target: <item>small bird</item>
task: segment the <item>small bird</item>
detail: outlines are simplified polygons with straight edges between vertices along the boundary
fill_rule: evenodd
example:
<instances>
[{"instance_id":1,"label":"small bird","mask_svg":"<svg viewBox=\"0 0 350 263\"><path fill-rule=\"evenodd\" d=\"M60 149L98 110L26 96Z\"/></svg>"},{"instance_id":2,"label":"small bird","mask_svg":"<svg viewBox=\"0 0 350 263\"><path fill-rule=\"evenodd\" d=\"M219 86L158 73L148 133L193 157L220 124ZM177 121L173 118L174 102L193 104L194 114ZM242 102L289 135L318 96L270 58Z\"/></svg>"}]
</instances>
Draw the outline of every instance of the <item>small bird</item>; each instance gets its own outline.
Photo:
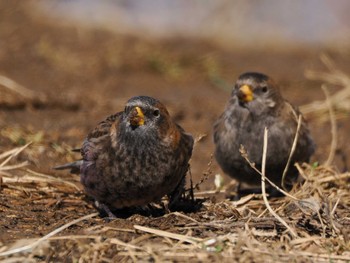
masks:
<instances>
[{"instance_id":1,"label":"small bird","mask_svg":"<svg viewBox=\"0 0 350 263\"><path fill-rule=\"evenodd\" d=\"M172 120L165 106L154 98L146 96L137 96L130 99L126 104L124 111L111 115L88 134L81 148L82 160L55 167L54 169L71 169L71 173L80 173L81 181L87 194L95 199L97 207L111 217L115 217L111 210L132 207L142 207L154 201L158 201L165 195L169 196L169 206L178 200L184 190L185 178L188 169L194 142L193 137Z\"/></svg>"},{"instance_id":2,"label":"small bird","mask_svg":"<svg viewBox=\"0 0 350 263\"><path fill-rule=\"evenodd\" d=\"M242 156L240 149L242 144L250 160L261 172L263 146L264 128L268 127L268 145L266 161L266 169L265 173L267 177L279 186L284 185L281 181L283 173L289 157L296 132L298 124L299 110L283 98L276 83L269 77L261 73L249 72L240 75L236 82L229 100L224 111L215 123L213 127L215 148L215 156L218 163L226 174L238 180L239 183L243 182L253 186L259 186L261 181L261 177ZM308 162L315 149L315 145L303 117L295 152L292 156L291 163L285 177L286 181L285 184L289 189L298 177L297 169L293 166L295 162Z\"/></svg>"}]
</instances>

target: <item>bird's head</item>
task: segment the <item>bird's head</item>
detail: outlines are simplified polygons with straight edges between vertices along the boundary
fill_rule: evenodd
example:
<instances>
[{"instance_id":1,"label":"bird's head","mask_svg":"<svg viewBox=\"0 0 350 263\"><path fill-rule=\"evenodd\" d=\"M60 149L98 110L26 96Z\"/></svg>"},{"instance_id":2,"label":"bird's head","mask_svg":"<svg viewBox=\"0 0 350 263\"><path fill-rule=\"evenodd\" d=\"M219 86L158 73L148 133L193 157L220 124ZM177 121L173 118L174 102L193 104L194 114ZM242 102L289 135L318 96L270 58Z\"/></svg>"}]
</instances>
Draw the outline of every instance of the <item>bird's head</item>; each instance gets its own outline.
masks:
<instances>
[{"instance_id":1,"label":"bird's head","mask_svg":"<svg viewBox=\"0 0 350 263\"><path fill-rule=\"evenodd\" d=\"M163 104L157 100L151 97L145 96L138 96L130 99L127 103L124 110L124 120L126 124L127 129L131 131L140 132L154 130L165 129L167 125L169 118L169 114L167 110Z\"/></svg>"},{"instance_id":2,"label":"bird's head","mask_svg":"<svg viewBox=\"0 0 350 263\"><path fill-rule=\"evenodd\" d=\"M256 111L256 113L270 110L276 108L280 104L283 99L279 91L278 87L273 80L264 74L252 72L248 72L240 75L234 87L232 92L232 96L236 96L241 107L245 107L252 111Z\"/></svg>"}]
</instances>

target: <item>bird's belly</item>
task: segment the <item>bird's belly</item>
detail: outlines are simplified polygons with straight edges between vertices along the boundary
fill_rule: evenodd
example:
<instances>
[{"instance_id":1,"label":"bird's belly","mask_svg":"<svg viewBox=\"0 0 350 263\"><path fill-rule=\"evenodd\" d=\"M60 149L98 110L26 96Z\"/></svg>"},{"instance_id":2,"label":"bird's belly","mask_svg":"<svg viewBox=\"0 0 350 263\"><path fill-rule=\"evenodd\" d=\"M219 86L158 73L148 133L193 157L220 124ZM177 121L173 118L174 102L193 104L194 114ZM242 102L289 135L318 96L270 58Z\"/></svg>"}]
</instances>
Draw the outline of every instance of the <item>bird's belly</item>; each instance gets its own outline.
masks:
<instances>
[{"instance_id":1,"label":"bird's belly","mask_svg":"<svg viewBox=\"0 0 350 263\"><path fill-rule=\"evenodd\" d=\"M140 206L145 205L153 201L160 200L163 196L172 192L180 182L183 176L172 163L175 163L175 160L165 160L154 162L143 157L147 161L142 162L126 160L114 163L113 165L106 165L102 163L97 163L83 170L81 177L81 181L87 194L99 201L107 204L115 208L119 208L133 206Z\"/></svg>"},{"instance_id":2,"label":"bird's belly","mask_svg":"<svg viewBox=\"0 0 350 263\"><path fill-rule=\"evenodd\" d=\"M243 137L236 136L235 138L231 138L231 142L226 144L222 143L216 150L216 159L225 173L238 180L253 185L258 185L261 181L261 176L250 165L254 163L256 168L261 172L261 167L263 151L263 135L261 134L245 133ZM286 141L277 136L269 136L266 163L266 175L273 181L279 184L283 171L288 159L290 146L288 147L284 144L291 144L290 140Z\"/></svg>"}]
</instances>

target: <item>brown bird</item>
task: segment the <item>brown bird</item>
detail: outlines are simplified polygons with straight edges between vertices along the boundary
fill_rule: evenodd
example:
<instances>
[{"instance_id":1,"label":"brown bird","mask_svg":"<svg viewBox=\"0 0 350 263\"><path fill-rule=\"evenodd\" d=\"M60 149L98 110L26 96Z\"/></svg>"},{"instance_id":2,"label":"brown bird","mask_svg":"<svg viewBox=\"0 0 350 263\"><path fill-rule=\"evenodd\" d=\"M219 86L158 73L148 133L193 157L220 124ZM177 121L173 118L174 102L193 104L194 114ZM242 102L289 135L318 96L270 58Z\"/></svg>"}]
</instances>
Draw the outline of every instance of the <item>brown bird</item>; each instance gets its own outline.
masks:
<instances>
[{"instance_id":1,"label":"brown bird","mask_svg":"<svg viewBox=\"0 0 350 263\"><path fill-rule=\"evenodd\" d=\"M281 186L282 175L289 157L296 132L298 123L299 110L282 97L276 84L272 79L265 75L260 73L249 72L241 75L236 82L232 92L231 97L224 111L214 125L214 142L216 146L215 155L217 161L225 173L241 182L256 186L260 185L261 177L257 172L253 170L249 164L242 156L240 152L241 145L243 145L248 155L249 160L261 171L261 167L263 147L263 140L264 128L267 127L269 131L268 136L268 145L266 161L266 176L279 186ZM305 120L302 119L299 135L296 148L291 160L291 164L286 175L286 185L290 187L298 176L298 172L294 166L295 162L308 162L315 149L315 145L307 127Z\"/></svg>"},{"instance_id":2,"label":"brown bird","mask_svg":"<svg viewBox=\"0 0 350 263\"><path fill-rule=\"evenodd\" d=\"M120 208L144 206L154 201L158 201L167 194L170 198L169 205L173 204L183 192L187 172L194 142L192 136L184 132L182 128L172 120L165 106L156 99L145 96L138 96L130 99L127 103L123 112L119 112L110 116L105 120L98 124L96 128L89 133L82 146L81 150L82 160L56 167L54 169L71 169L71 173L78 172L81 176L81 181L87 194L95 199L98 208L106 212L111 217L115 217L111 210Z\"/></svg>"}]
</instances>

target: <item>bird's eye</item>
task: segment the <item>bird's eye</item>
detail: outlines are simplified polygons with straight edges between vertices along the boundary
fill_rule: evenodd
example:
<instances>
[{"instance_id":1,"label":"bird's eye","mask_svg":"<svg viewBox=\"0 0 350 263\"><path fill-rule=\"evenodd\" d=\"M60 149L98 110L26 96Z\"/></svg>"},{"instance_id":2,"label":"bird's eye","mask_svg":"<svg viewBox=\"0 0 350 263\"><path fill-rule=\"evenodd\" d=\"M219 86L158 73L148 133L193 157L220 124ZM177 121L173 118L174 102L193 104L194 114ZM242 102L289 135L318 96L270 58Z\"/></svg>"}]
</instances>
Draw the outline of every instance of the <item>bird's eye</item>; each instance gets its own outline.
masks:
<instances>
[{"instance_id":1,"label":"bird's eye","mask_svg":"<svg viewBox=\"0 0 350 263\"><path fill-rule=\"evenodd\" d=\"M267 86L263 86L262 88L262 92L266 93L268 90Z\"/></svg>"},{"instance_id":2,"label":"bird's eye","mask_svg":"<svg viewBox=\"0 0 350 263\"><path fill-rule=\"evenodd\" d=\"M160 115L160 111L157 109L153 111L153 115L156 117L158 117Z\"/></svg>"}]
</instances>

